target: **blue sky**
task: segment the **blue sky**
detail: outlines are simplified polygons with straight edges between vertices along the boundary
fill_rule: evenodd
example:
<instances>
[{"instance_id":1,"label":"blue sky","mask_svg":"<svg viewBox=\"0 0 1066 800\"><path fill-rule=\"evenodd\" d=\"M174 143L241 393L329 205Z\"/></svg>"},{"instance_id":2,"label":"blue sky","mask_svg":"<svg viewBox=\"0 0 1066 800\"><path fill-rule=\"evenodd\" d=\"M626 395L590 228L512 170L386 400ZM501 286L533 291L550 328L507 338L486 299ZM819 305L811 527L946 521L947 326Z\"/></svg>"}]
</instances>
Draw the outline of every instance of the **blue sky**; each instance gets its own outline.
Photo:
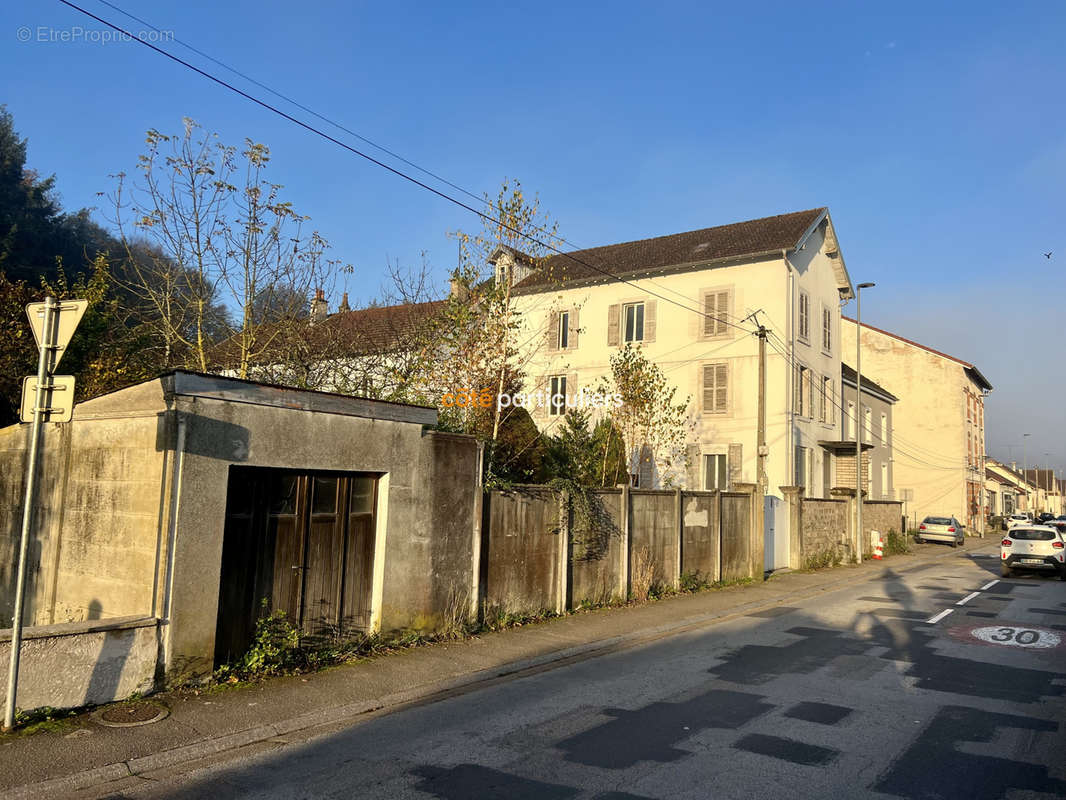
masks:
<instances>
[{"instance_id":1,"label":"blue sky","mask_svg":"<svg viewBox=\"0 0 1066 800\"><path fill-rule=\"evenodd\" d=\"M646 3L579 4L260 2L125 0L117 4L277 90L475 192L493 191L507 175L539 194L566 238L582 247L653 236L828 204L852 277L879 284L864 295L863 319L975 363L996 387L987 404L987 448L993 456L1021 458L1021 433L1029 432L1028 456L1066 468L1066 414L1062 411L1066 250L1066 49L1066 5L1059 3ZM448 230L477 228L470 215L247 102L135 43L87 41L101 26L53 0L8 0L0 48L6 103L29 146L29 165L56 176L65 207L101 206L113 172L133 170L148 128L177 133L187 115L235 145L248 137L272 147L271 177L356 270L347 285L355 300L378 294L387 258L414 265L424 249L442 280L456 258ZM145 29L97 0L82 0L84 8L137 31ZM220 69L172 42L173 52L222 75Z\"/></svg>"}]
</instances>

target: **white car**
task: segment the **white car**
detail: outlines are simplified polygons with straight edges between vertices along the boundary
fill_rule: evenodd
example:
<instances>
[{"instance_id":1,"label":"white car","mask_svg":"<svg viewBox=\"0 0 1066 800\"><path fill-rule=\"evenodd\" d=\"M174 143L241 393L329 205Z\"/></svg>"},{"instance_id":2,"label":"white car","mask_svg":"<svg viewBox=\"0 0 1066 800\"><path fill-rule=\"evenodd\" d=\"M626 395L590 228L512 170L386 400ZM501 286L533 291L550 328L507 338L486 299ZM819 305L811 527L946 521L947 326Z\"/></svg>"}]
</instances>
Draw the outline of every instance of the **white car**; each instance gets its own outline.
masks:
<instances>
[{"instance_id":1,"label":"white car","mask_svg":"<svg viewBox=\"0 0 1066 800\"><path fill-rule=\"evenodd\" d=\"M1029 525L1031 522L1027 515L1017 513L1009 516L1007 520L1007 525L1008 529L1018 525Z\"/></svg>"},{"instance_id":2,"label":"white car","mask_svg":"<svg viewBox=\"0 0 1066 800\"><path fill-rule=\"evenodd\" d=\"M1057 574L1060 579L1066 581L1066 543L1060 530L1056 527L1045 525L1031 525L1017 526L1010 528L1001 543L1001 573L1003 577L1009 577L1017 570L1029 570Z\"/></svg>"}]
</instances>

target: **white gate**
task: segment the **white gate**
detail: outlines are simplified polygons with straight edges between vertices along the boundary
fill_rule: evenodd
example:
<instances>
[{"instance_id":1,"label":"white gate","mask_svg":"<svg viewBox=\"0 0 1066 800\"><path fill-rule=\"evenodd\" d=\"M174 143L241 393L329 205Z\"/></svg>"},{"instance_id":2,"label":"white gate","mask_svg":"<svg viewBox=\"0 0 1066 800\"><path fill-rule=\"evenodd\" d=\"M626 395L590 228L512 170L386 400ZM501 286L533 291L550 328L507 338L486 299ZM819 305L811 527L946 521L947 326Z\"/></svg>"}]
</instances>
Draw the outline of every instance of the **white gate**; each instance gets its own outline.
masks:
<instances>
[{"instance_id":1,"label":"white gate","mask_svg":"<svg viewBox=\"0 0 1066 800\"><path fill-rule=\"evenodd\" d=\"M789 567L790 517L788 504L781 498L767 494L764 498L764 570L769 571Z\"/></svg>"}]
</instances>

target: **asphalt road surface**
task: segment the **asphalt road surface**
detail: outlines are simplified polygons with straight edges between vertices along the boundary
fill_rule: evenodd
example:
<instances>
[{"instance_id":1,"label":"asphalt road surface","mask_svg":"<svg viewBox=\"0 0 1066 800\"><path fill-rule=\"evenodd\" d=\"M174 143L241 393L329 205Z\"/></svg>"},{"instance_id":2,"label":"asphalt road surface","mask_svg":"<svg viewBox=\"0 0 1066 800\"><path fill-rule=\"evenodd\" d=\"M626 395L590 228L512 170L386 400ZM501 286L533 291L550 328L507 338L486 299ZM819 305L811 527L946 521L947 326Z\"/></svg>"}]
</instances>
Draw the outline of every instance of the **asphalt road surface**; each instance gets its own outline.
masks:
<instances>
[{"instance_id":1,"label":"asphalt road surface","mask_svg":"<svg viewBox=\"0 0 1066 800\"><path fill-rule=\"evenodd\" d=\"M227 798L438 798L442 800L551 798L670 798L959 798L985 800L1066 796L1066 582L1046 577L999 578L998 550L988 547L849 587L794 606L778 607L634 648L387 714L300 744L276 743L276 749L127 789L110 797Z\"/></svg>"}]
</instances>

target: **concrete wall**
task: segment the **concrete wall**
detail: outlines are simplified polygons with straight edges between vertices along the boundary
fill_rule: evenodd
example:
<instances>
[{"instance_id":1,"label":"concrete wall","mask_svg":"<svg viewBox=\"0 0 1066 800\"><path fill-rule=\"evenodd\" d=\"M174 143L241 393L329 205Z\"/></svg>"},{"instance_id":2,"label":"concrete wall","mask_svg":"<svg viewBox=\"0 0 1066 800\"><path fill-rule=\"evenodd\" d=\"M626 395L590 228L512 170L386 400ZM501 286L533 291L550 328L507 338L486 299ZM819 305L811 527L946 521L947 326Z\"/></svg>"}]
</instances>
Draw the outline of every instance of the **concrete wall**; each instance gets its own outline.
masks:
<instances>
[{"instance_id":1,"label":"concrete wall","mask_svg":"<svg viewBox=\"0 0 1066 800\"><path fill-rule=\"evenodd\" d=\"M173 591L168 639L168 673L201 674L211 669L218 607L219 579L229 466L234 465L311 470L359 471L380 474L371 627L383 630L411 626L427 629L446 617L453 602L450 587L472 585L474 508L477 476L477 446L472 438L424 433L419 425L388 420L312 412L197 397L176 397L176 412L185 425L185 454L182 461L173 565ZM434 580L446 574L448 581Z\"/></svg>"},{"instance_id":2,"label":"concrete wall","mask_svg":"<svg viewBox=\"0 0 1066 800\"><path fill-rule=\"evenodd\" d=\"M128 390L129 404L122 416L95 417L87 412L88 403L77 406L74 423L44 425L38 475L39 483L28 563L25 624L44 625L136 615L155 615L154 590L167 518L166 491L168 461L162 390L157 384ZM0 618L6 626L12 617L18 542L21 528L26 460L30 426L25 424L0 429Z\"/></svg>"},{"instance_id":3,"label":"concrete wall","mask_svg":"<svg viewBox=\"0 0 1066 800\"><path fill-rule=\"evenodd\" d=\"M574 511L560 524L559 495L543 486L524 486L512 490L487 492L482 534L481 597L486 612L535 613L550 610L561 611L587 604L630 598L642 558L647 558L653 586L676 588L683 573L709 581L761 575L761 560L755 565L753 542L762 540L762 531L756 535L750 486L742 493L617 490L593 490L602 529L593 539L581 538Z\"/></svg>"},{"instance_id":4,"label":"concrete wall","mask_svg":"<svg viewBox=\"0 0 1066 800\"><path fill-rule=\"evenodd\" d=\"M21 654L17 706L24 710L47 706L58 708L72 708L109 702L125 698L136 692L147 693L154 688L158 649L158 621L152 618L128 617L118 619L24 628ZM10 657L10 631L0 631L0 661L5 664ZM6 699L6 680L0 687L0 703Z\"/></svg>"},{"instance_id":5,"label":"concrete wall","mask_svg":"<svg viewBox=\"0 0 1066 800\"><path fill-rule=\"evenodd\" d=\"M342 408L370 401L279 390L221 379L219 396L173 393L178 377L166 377L78 405L71 424L46 426L41 463L41 489L30 552L26 623L43 624L132 616L161 618L162 654L160 672L175 680L208 674L212 668L229 471L233 465L316 471L368 472L380 476L370 625L376 629L439 627L475 611L470 592L477 557L475 515L480 496L477 443L470 437L422 431L422 423L347 414ZM10 620L22 500L22 469L29 425L0 430L0 613ZM381 413L401 417L428 413L379 403ZM316 411L316 405L341 410Z\"/></svg>"},{"instance_id":6,"label":"concrete wall","mask_svg":"<svg viewBox=\"0 0 1066 800\"><path fill-rule=\"evenodd\" d=\"M628 494L619 490L604 489L591 492L591 504L596 524L591 532L581 525L576 513L571 515L570 528L569 595L571 607L587 604L600 604L625 597L626 576L622 574L622 552L623 502Z\"/></svg>"}]
</instances>

